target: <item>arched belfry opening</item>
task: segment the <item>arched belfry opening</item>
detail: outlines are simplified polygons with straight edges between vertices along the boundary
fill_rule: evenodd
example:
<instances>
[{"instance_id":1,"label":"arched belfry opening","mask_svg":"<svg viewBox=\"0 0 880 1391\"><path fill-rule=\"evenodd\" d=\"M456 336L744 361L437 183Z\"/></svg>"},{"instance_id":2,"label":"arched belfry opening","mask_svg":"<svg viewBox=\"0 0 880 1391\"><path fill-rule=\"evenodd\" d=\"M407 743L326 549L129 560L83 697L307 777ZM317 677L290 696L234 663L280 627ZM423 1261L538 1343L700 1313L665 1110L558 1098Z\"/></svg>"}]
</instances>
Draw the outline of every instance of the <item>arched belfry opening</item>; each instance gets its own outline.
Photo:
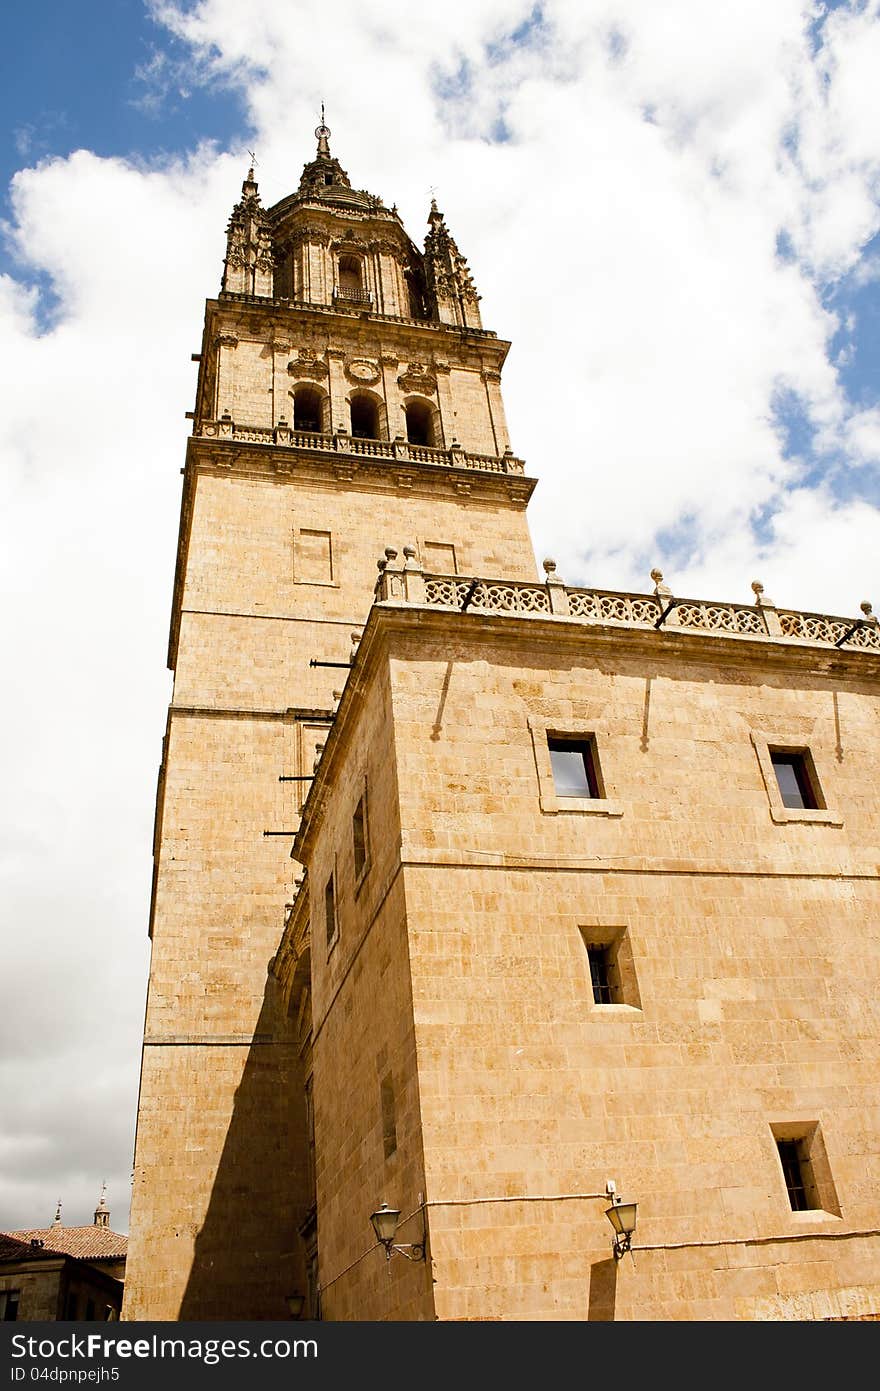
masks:
<instances>
[{"instance_id":1,"label":"arched belfry opening","mask_svg":"<svg viewBox=\"0 0 880 1391\"><path fill-rule=\"evenodd\" d=\"M357 298L364 290L362 264L360 258L351 254L344 254L339 257L338 266L338 288L341 296Z\"/></svg>"},{"instance_id":2,"label":"arched belfry opening","mask_svg":"<svg viewBox=\"0 0 880 1391\"><path fill-rule=\"evenodd\" d=\"M375 398L363 391L352 396L350 400L350 413L351 433L353 437L368 439L380 439L380 426L379 405Z\"/></svg>"},{"instance_id":3,"label":"arched belfry opening","mask_svg":"<svg viewBox=\"0 0 880 1391\"><path fill-rule=\"evenodd\" d=\"M428 401L421 399L415 399L406 403L405 409L406 429L407 440L410 444L426 446L435 446L434 413L431 405Z\"/></svg>"},{"instance_id":4,"label":"arched belfry opening","mask_svg":"<svg viewBox=\"0 0 880 1391\"><path fill-rule=\"evenodd\" d=\"M318 388L308 383L295 387L293 395L293 424L296 431L319 433L324 430L324 397Z\"/></svg>"}]
</instances>

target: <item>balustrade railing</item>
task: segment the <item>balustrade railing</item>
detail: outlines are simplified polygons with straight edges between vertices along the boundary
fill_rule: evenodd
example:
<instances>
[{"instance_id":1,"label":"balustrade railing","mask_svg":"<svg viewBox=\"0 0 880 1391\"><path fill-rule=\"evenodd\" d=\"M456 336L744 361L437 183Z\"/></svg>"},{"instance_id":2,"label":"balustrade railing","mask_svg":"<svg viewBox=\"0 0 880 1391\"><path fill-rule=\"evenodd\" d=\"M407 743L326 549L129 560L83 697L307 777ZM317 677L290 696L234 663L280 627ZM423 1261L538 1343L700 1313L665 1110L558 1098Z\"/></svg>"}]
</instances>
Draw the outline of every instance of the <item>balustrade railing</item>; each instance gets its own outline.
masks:
<instances>
[{"instance_id":1,"label":"balustrade railing","mask_svg":"<svg viewBox=\"0 0 880 1391\"><path fill-rule=\"evenodd\" d=\"M777 609L769 600L759 598L755 606L677 598L664 588L654 595L569 587L552 575L552 561L547 584L444 575L424 574L412 560L399 572L384 563L376 595L380 598L420 602L432 607L515 615L550 615L595 624L704 633L733 638L766 638L778 641L880 652L880 626L868 602L862 605L862 617L856 619Z\"/></svg>"},{"instance_id":2,"label":"balustrade railing","mask_svg":"<svg viewBox=\"0 0 880 1391\"><path fill-rule=\"evenodd\" d=\"M218 420L200 420L197 427L197 435L204 438L305 449L321 452L344 453L386 459L392 461L426 463L443 467L522 476L525 471L525 462L508 451L500 456L471 453L456 445L448 449L412 444L399 437L393 441L369 439L348 434L297 430L283 420L275 427L243 425L225 416Z\"/></svg>"}]
</instances>

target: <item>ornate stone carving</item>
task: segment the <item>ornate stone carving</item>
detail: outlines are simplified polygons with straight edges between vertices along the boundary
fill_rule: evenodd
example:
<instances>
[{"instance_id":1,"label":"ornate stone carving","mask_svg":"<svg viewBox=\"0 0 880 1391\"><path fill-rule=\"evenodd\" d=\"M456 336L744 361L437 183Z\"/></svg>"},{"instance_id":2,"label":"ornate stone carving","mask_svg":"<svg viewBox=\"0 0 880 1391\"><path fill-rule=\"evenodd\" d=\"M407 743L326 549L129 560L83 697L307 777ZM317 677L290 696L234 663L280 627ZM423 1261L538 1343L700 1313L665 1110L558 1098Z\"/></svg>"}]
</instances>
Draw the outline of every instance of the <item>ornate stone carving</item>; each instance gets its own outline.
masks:
<instances>
[{"instance_id":1,"label":"ornate stone carving","mask_svg":"<svg viewBox=\"0 0 880 1391\"><path fill-rule=\"evenodd\" d=\"M345 374L351 380L359 384L372 385L380 379L380 370L378 365L374 360L363 358L347 358L345 362Z\"/></svg>"},{"instance_id":2,"label":"ornate stone carving","mask_svg":"<svg viewBox=\"0 0 880 1391\"><path fill-rule=\"evenodd\" d=\"M303 378L309 378L319 380L326 378L329 374L329 368L325 362L300 352L296 358L288 362L287 371L290 376L298 379Z\"/></svg>"},{"instance_id":3,"label":"ornate stone carving","mask_svg":"<svg viewBox=\"0 0 880 1391\"><path fill-rule=\"evenodd\" d=\"M436 376L423 364L419 362L411 362L403 373L398 376L398 383L404 392L417 392L427 395L431 395L435 392L437 385Z\"/></svg>"}]
</instances>

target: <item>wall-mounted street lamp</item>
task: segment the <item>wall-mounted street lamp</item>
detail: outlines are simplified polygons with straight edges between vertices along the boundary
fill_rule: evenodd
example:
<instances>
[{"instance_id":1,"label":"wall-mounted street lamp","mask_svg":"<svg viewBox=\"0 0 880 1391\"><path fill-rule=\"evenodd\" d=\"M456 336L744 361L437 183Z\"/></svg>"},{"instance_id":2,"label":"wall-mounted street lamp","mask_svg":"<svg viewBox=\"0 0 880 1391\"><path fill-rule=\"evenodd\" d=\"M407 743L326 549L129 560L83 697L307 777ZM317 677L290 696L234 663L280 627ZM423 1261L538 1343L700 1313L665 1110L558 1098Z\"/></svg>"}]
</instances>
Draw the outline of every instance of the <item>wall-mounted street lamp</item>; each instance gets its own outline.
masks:
<instances>
[{"instance_id":1,"label":"wall-mounted street lamp","mask_svg":"<svg viewBox=\"0 0 880 1391\"><path fill-rule=\"evenodd\" d=\"M423 1232L421 1241L417 1243L395 1243L394 1239L400 1220L400 1211L390 1208L385 1202L371 1214L370 1219L377 1240L385 1249L386 1259L390 1261L392 1253L400 1254L410 1261L425 1261L427 1233L425 1219L425 1211L419 1196L423 1222Z\"/></svg>"},{"instance_id":2,"label":"wall-mounted street lamp","mask_svg":"<svg viewBox=\"0 0 880 1391\"><path fill-rule=\"evenodd\" d=\"M620 1260L627 1252L631 1253L632 1239L636 1226L637 1202L625 1202L617 1195L614 1182L609 1179L606 1190L611 1204L606 1210L606 1214L614 1230L613 1245L614 1260Z\"/></svg>"}]
</instances>

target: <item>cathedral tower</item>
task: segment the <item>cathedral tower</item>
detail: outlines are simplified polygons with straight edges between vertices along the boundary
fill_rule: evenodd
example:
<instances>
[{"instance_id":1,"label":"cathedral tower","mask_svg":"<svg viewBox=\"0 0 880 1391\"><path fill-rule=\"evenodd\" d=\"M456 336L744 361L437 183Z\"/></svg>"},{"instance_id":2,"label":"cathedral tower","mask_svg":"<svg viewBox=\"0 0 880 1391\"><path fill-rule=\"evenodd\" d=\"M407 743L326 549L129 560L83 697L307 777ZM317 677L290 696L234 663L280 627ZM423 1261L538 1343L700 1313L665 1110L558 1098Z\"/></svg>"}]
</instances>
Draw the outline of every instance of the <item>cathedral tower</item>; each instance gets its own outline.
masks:
<instances>
[{"instance_id":1,"label":"cathedral tower","mask_svg":"<svg viewBox=\"0 0 880 1391\"><path fill-rule=\"evenodd\" d=\"M313 1234L314 1180L309 1140L310 1066L272 967L295 886L290 846L319 749L333 721L338 690L373 599L376 582L402 536L413 564L448 575L500 573L530 581L536 571L524 513L533 484L510 447L499 383L509 345L482 326L475 284L441 213L432 202L424 251L416 249L394 208L351 185L322 126L296 192L264 210L252 168L229 221L221 292L206 305L192 433L187 447L169 653L174 679L158 787L151 915L152 952L142 1067L124 1316L130 1319L287 1318L287 1296L306 1287Z\"/></svg>"}]
</instances>

